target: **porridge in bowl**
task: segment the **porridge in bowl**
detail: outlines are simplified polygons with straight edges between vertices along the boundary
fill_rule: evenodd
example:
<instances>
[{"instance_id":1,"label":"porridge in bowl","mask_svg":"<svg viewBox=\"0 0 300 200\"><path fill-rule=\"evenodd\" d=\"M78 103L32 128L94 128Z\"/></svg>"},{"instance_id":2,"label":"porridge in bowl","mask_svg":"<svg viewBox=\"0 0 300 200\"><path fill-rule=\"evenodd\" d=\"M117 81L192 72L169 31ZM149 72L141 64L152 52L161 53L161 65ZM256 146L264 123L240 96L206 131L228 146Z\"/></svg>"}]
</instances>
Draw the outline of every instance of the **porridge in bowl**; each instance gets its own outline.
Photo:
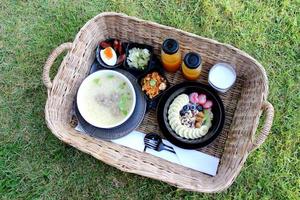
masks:
<instances>
[{"instance_id":1,"label":"porridge in bowl","mask_svg":"<svg viewBox=\"0 0 300 200\"><path fill-rule=\"evenodd\" d=\"M80 113L86 121L94 126L101 128L112 128L117 126L121 124L127 120L131 115L134 109L135 105L136 98L134 89L131 83L127 77L118 72L110 70L102 70L92 74L85 79L81 85L78 91L77 98L77 103Z\"/></svg>"}]
</instances>

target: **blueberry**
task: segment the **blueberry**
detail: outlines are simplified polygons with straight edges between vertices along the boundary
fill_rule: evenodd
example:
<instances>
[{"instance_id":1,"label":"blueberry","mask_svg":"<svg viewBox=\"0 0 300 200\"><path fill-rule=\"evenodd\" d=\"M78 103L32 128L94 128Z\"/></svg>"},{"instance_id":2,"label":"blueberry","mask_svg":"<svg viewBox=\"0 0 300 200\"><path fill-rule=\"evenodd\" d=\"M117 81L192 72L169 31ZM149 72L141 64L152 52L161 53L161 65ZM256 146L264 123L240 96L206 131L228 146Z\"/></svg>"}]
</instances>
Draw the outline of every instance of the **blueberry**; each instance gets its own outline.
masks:
<instances>
[{"instance_id":1,"label":"blueberry","mask_svg":"<svg viewBox=\"0 0 300 200\"><path fill-rule=\"evenodd\" d=\"M183 111L188 111L189 109L189 105L185 105L184 107L183 105Z\"/></svg>"},{"instance_id":2,"label":"blueberry","mask_svg":"<svg viewBox=\"0 0 300 200\"><path fill-rule=\"evenodd\" d=\"M203 107L201 105L197 105L196 109L200 112L203 111Z\"/></svg>"},{"instance_id":3,"label":"blueberry","mask_svg":"<svg viewBox=\"0 0 300 200\"><path fill-rule=\"evenodd\" d=\"M186 112L187 111L181 110L180 113L181 116L185 116L184 115Z\"/></svg>"},{"instance_id":4,"label":"blueberry","mask_svg":"<svg viewBox=\"0 0 300 200\"><path fill-rule=\"evenodd\" d=\"M196 105L193 104L189 106L190 108L190 110L196 110Z\"/></svg>"}]
</instances>

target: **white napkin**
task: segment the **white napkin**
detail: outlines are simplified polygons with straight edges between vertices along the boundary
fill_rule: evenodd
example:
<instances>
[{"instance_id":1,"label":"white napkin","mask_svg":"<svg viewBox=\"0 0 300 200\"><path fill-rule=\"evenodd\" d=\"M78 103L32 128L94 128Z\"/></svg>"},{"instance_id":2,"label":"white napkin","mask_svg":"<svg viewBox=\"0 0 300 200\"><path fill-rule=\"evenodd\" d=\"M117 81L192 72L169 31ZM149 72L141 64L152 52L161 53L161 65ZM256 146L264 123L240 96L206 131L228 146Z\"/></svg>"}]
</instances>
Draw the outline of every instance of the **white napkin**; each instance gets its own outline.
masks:
<instances>
[{"instance_id":1,"label":"white napkin","mask_svg":"<svg viewBox=\"0 0 300 200\"><path fill-rule=\"evenodd\" d=\"M189 168L214 176L216 175L219 163L219 158L210 155L194 150L189 150L180 148L172 144L172 146L178 157L182 165Z\"/></svg>"},{"instance_id":2,"label":"white napkin","mask_svg":"<svg viewBox=\"0 0 300 200\"><path fill-rule=\"evenodd\" d=\"M110 140L114 143L131 148L142 152L144 151L144 136L140 135L144 133L142 133L137 131L132 131L131 133L125 136L118 139L112 140Z\"/></svg>"},{"instance_id":3,"label":"white napkin","mask_svg":"<svg viewBox=\"0 0 300 200\"><path fill-rule=\"evenodd\" d=\"M172 144L168 141L163 139L163 143L167 145L172 146L176 154L169 152L164 150L159 152L148 148L146 148L146 152L158 157L183 166L214 176L216 175L217 170L219 163L219 158L194 150L189 150L180 148ZM132 131L131 133L119 139L111 140L114 143L134 149L138 151L143 152L145 147L144 142L144 138L145 134L141 132L137 131ZM79 124L75 129L81 132L85 132Z\"/></svg>"}]
</instances>

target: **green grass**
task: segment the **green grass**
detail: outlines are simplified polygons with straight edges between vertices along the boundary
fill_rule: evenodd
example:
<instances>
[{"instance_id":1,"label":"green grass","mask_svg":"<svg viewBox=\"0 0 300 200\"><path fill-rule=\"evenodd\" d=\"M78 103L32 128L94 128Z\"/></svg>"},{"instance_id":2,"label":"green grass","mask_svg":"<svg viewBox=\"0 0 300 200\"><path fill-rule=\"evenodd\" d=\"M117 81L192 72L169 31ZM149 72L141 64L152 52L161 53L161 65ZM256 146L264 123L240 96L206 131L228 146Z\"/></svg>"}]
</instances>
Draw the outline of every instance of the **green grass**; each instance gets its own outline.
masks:
<instances>
[{"instance_id":1,"label":"green grass","mask_svg":"<svg viewBox=\"0 0 300 200\"><path fill-rule=\"evenodd\" d=\"M0 4L0 169L0 199L146 199L289 199L299 199L300 177L299 149L300 123L300 92L300 46L300 4L299 0L289 1L230 1L226 0L202 1L135 1L121 2L114 0L92 1L41 1L12 1L2 0ZM103 11L117 11L178 28L233 45L247 52L263 64L268 74L270 89L269 101L273 103L276 113L271 134L260 149L251 154L236 181L228 190L219 194L203 194L184 191L158 181L122 172L60 142L46 127L43 112L46 99L46 91L41 80L42 67L52 49L64 42L73 40L80 28L92 17Z\"/></svg>"}]
</instances>

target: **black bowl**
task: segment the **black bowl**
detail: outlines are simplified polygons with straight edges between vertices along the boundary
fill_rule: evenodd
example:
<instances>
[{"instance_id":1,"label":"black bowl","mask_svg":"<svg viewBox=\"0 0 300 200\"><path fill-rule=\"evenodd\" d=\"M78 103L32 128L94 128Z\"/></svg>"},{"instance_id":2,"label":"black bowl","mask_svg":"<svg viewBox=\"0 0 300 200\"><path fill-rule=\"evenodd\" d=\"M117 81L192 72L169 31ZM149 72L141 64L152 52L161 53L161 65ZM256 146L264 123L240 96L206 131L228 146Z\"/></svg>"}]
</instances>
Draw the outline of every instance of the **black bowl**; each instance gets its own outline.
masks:
<instances>
[{"instance_id":1,"label":"black bowl","mask_svg":"<svg viewBox=\"0 0 300 200\"><path fill-rule=\"evenodd\" d=\"M156 109L158 102L163 93L170 87L170 84L166 76L165 75L164 71L160 62L157 58L153 57L153 63L150 70L147 71L147 73L143 73L142 75L138 77L138 83L141 88L142 88L142 83L141 85L143 78L144 78L150 73L154 72L158 72L166 81L166 89L162 91L156 96L151 99L145 92L143 92L146 97L147 101L147 108L150 109Z\"/></svg>"},{"instance_id":2,"label":"black bowl","mask_svg":"<svg viewBox=\"0 0 300 200\"><path fill-rule=\"evenodd\" d=\"M140 76L142 74L146 73L150 70L153 57L153 47L149 45L136 43L130 43L127 45L126 52L126 57L124 63L124 68L128 71L132 73L132 74L136 76ZM129 67L127 60L127 59L129 55L129 50L133 48L135 48L134 47L142 49L148 49L150 54L150 58L146 67L144 68L146 69L138 69L131 67Z\"/></svg>"},{"instance_id":3,"label":"black bowl","mask_svg":"<svg viewBox=\"0 0 300 200\"><path fill-rule=\"evenodd\" d=\"M188 149L194 149L202 147L207 145L213 141L221 132L224 124L225 118L225 112L224 107L222 101L216 92L209 86L196 82L183 82L172 87L167 90L162 96L158 104L157 111L157 117L159 126L162 132L167 139L172 143L180 147ZM170 105L177 96L184 93L189 94L193 92L196 92L206 94L208 99L213 102L212 112L214 116L212 122L212 126L206 135L200 138L194 139L188 139L181 137L175 133L173 129L169 125L167 116L168 110Z\"/></svg>"},{"instance_id":4,"label":"black bowl","mask_svg":"<svg viewBox=\"0 0 300 200\"><path fill-rule=\"evenodd\" d=\"M96 53L96 58L98 62L100 65L101 66L108 69L112 69L117 68L123 65L124 63L124 61L120 63L113 66L107 65L101 58L100 54L100 50L104 49L100 46L100 41L98 45L97 44ZM124 53L126 53L126 51L128 43L123 42L119 40L121 42L122 48ZM104 41L112 44L114 43L112 42L116 39L111 38ZM120 55L119 52L116 51L117 57L117 59ZM126 60L126 55L125 58Z\"/></svg>"}]
</instances>

